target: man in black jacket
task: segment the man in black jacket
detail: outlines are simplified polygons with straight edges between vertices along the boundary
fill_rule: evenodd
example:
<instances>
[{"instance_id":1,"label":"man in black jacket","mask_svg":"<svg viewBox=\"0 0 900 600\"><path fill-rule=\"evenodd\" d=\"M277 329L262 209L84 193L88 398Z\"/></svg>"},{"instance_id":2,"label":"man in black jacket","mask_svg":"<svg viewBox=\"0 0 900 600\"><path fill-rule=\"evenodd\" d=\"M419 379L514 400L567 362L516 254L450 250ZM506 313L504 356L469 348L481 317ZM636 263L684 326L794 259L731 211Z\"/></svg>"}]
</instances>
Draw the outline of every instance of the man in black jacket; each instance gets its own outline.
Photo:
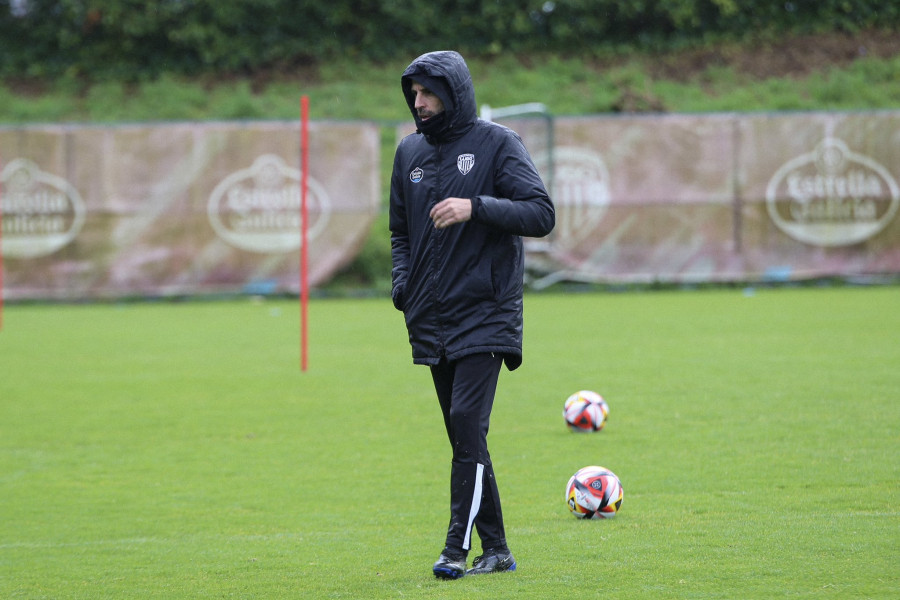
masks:
<instances>
[{"instance_id":1,"label":"man in black jacket","mask_svg":"<svg viewBox=\"0 0 900 600\"><path fill-rule=\"evenodd\" d=\"M521 236L545 237L555 225L555 210L535 166L519 136L510 129L478 118L472 79L463 57L452 50L427 53L414 60L401 76L401 88L418 130L402 140L396 151L391 182L390 223L392 251L392 296L395 307L404 312L414 363L429 365L452 449L451 478L451 516L444 548L432 571L439 578L455 579L464 575L516 570L516 563L506 543L500 500L487 445L489 422L501 365L514 371L522 362L524 256ZM473 525L481 541L483 552L466 571Z\"/></svg>"}]
</instances>

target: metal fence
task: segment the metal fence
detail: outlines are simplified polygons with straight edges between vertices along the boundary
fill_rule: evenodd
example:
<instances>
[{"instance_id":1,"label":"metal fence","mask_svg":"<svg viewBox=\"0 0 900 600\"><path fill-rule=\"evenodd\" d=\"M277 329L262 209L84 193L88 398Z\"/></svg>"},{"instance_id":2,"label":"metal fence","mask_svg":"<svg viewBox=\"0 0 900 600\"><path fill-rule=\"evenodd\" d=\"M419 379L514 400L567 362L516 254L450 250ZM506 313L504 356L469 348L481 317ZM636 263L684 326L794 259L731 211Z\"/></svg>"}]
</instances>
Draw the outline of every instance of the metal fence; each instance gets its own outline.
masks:
<instances>
[{"instance_id":1,"label":"metal fence","mask_svg":"<svg viewBox=\"0 0 900 600\"><path fill-rule=\"evenodd\" d=\"M564 117L517 117L496 109L492 116L521 133L552 193L558 212L557 227L548 238L527 241L530 285L540 288L562 280L605 282L691 282L789 280L818 277L895 276L900 272L900 111L851 113L731 114ZM0 128L0 206L2 213L3 297L10 299L74 299L195 294L298 292L300 258L299 123L267 121L106 126L29 126ZM312 122L310 129L309 217L309 284L320 286L357 256L383 207L379 124L364 122ZM398 137L410 133L410 123L396 127Z\"/></svg>"}]
</instances>

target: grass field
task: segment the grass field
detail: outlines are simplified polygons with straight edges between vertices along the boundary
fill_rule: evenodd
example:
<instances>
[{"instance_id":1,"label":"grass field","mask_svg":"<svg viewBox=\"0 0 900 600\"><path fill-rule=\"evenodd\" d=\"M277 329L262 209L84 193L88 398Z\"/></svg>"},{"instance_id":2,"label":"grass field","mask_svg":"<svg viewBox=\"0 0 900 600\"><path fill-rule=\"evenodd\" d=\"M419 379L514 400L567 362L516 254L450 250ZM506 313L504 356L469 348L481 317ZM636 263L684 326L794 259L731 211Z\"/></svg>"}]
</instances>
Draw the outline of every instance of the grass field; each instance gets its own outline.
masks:
<instances>
[{"instance_id":1,"label":"grass field","mask_svg":"<svg viewBox=\"0 0 900 600\"><path fill-rule=\"evenodd\" d=\"M434 580L429 568L441 549L448 516L449 451L427 369L412 365L401 318L386 299L315 299L311 304L309 371L299 371L298 304L287 300L73 305L7 305L0 340L0 598L316 598L897 598L900 593L900 287L843 287L626 293L531 294L526 297L525 363L520 371L502 374L490 437L517 572L450 582ZM569 515L562 495L573 471L594 463L616 471L626 489L622 511L610 521L579 521ZM610 402L609 425L599 434L572 434L560 417L565 396L581 388L596 389Z\"/></svg>"}]
</instances>

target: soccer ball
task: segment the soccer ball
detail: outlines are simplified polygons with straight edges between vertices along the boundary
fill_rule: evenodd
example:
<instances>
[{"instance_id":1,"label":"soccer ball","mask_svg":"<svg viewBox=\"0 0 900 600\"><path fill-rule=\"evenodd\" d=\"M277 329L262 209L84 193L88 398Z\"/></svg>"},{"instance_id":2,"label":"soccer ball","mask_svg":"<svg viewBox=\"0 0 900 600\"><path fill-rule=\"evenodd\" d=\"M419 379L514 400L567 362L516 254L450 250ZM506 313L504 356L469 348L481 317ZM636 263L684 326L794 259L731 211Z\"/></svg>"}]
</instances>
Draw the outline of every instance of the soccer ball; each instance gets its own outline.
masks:
<instances>
[{"instance_id":1,"label":"soccer ball","mask_svg":"<svg viewBox=\"0 0 900 600\"><path fill-rule=\"evenodd\" d=\"M624 495L624 491L618 477L611 471L601 466L588 466L578 470L570 479L566 488L566 500L570 511L575 517L583 519L606 519L614 517L621 507Z\"/></svg>"},{"instance_id":2,"label":"soccer ball","mask_svg":"<svg viewBox=\"0 0 900 600\"><path fill-rule=\"evenodd\" d=\"M564 404L563 416L568 426L572 431L581 432L596 432L604 428L609 412L609 407L605 400L594 391L582 390L568 397Z\"/></svg>"}]
</instances>

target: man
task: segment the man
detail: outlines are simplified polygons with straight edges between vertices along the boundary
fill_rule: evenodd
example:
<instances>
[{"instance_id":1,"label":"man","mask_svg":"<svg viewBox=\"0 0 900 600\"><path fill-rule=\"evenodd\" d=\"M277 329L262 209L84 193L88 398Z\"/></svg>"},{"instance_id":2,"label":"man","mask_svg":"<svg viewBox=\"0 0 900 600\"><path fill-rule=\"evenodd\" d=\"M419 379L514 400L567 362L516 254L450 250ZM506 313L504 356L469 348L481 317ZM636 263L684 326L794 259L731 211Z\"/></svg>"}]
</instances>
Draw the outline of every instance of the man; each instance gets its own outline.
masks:
<instances>
[{"instance_id":1,"label":"man","mask_svg":"<svg viewBox=\"0 0 900 600\"><path fill-rule=\"evenodd\" d=\"M450 50L426 53L413 61L401 76L401 87L418 129L402 140L396 151L391 182L390 224L392 251L392 296L395 307L404 312L414 363L429 365L451 446L451 516L444 548L432 571L439 578L454 579L467 575L516 570L516 562L507 545L498 490L487 445L488 427L501 364L514 371L522 362L524 261L521 236L546 236L555 224L555 210L539 175L519 136L509 129L478 118L473 83L463 56ZM473 526L481 541L483 552L466 571Z\"/></svg>"}]
</instances>

